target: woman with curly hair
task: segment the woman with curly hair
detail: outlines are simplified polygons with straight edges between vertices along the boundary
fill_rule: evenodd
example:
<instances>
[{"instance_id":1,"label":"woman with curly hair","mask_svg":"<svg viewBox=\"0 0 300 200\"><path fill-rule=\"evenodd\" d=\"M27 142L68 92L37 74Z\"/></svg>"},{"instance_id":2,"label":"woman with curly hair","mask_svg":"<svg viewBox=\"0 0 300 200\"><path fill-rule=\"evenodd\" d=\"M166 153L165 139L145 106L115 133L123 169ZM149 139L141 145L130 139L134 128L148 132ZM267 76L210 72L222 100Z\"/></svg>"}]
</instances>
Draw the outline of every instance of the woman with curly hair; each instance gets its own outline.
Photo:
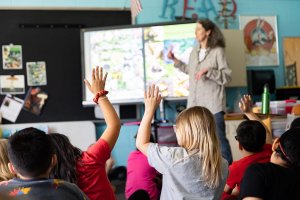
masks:
<instances>
[{"instance_id":1,"label":"woman with curly hair","mask_svg":"<svg viewBox=\"0 0 300 200\"><path fill-rule=\"evenodd\" d=\"M232 71L229 67L225 55L225 42L223 34L217 26L213 22L208 19L201 19L197 21L195 31L196 39L198 43L191 52L188 64L185 63L180 60L170 51L168 54L168 58L174 61L174 66L189 75L189 93L187 107L200 106L208 108L214 115L217 128L217 132L221 145L222 155L230 164L232 161L232 155L228 140L226 138L225 130L224 113L226 106L225 86L231 79L231 73Z\"/></svg>"}]
</instances>

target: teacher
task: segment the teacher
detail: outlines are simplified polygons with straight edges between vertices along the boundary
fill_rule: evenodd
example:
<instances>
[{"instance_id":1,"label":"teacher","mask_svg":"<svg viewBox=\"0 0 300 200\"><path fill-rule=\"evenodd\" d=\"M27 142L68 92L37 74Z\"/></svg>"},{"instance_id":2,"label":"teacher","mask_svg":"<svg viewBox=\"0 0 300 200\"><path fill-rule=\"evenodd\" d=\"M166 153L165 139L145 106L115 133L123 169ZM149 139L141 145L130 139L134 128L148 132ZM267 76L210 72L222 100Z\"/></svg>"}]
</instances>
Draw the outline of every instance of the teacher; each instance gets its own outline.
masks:
<instances>
[{"instance_id":1,"label":"teacher","mask_svg":"<svg viewBox=\"0 0 300 200\"><path fill-rule=\"evenodd\" d=\"M197 23L195 31L196 39L198 43L191 52L188 64L183 63L182 61L176 58L173 52L169 51L168 58L174 61L174 66L189 75L189 93L187 107L198 106L203 106L209 109L214 115L214 116L216 122L217 132L221 143L222 155L231 165L232 160L232 156L229 143L226 137L224 117L226 106L226 98L224 85L231 81L231 73L232 71L229 67L225 55L225 42L223 34L217 26L213 22L208 19L202 19L197 21Z\"/></svg>"}]
</instances>

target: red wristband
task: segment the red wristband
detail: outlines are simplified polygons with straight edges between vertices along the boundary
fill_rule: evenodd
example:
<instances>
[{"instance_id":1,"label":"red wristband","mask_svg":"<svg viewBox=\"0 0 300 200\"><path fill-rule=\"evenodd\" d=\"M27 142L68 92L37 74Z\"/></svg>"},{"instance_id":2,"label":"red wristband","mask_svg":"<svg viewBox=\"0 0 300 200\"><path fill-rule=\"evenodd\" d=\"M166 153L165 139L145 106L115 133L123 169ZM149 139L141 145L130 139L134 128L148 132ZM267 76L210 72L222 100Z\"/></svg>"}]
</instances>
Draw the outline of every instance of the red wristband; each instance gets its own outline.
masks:
<instances>
[{"instance_id":1,"label":"red wristband","mask_svg":"<svg viewBox=\"0 0 300 200\"><path fill-rule=\"evenodd\" d=\"M99 98L108 94L108 91L104 90L102 90L96 93L94 98L93 99L93 100L97 105L98 103Z\"/></svg>"}]
</instances>

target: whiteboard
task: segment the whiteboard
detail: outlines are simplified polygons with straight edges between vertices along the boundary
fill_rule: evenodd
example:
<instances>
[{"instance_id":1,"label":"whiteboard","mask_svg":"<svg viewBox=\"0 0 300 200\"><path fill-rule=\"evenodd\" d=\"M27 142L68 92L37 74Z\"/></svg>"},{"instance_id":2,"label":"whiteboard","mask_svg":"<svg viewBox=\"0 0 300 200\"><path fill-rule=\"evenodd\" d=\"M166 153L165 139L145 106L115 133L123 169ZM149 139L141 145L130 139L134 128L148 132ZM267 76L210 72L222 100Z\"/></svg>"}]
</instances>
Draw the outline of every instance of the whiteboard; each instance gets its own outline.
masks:
<instances>
[{"instance_id":1,"label":"whiteboard","mask_svg":"<svg viewBox=\"0 0 300 200\"><path fill-rule=\"evenodd\" d=\"M1 132L7 131L11 131L13 133L18 130L30 127L33 127L41 129L48 133L58 133L66 135L70 140L71 143L82 150L85 150L92 144L96 141L96 129L94 123L90 121L74 121L70 122L60 122L38 123L30 123L18 124L0 125Z\"/></svg>"}]
</instances>

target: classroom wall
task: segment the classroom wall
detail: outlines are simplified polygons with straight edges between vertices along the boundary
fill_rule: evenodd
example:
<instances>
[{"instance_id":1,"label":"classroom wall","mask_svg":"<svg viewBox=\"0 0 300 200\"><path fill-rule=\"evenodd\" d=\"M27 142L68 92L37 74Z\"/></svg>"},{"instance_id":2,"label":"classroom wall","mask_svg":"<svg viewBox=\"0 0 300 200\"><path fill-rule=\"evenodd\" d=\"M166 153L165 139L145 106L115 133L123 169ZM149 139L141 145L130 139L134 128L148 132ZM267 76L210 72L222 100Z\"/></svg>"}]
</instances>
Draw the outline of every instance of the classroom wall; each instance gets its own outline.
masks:
<instances>
[{"instance_id":1,"label":"classroom wall","mask_svg":"<svg viewBox=\"0 0 300 200\"><path fill-rule=\"evenodd\" d=\"M236 0L237 7L236 18L229 26L231 28L238 29L238 15L253 15L257 16L262 15L277 15L278 34L279 40L278 39L280 64L279 66L265 67L253 67L249 66L248 69L272 69L275 71L276 79L276 86L281 88L284 84L283 48L282 44L283 42L282 37L291 37L300 35L300 24L298 20L300 17L300 12L297 11L300 7L300 0L253 0L249 1L243 0ZM41 7L45 8L49 7L66 8L108 8L129 9L131 0L49 0L0 0L0 7L6 7L10 8L21 7ZM172 0L155 0L149 1L145 0L141 0L143 8L143 10L137 18L137 23L152 23L170 21L174 21L176 16L182 16L183 14L184 1ZM200 17L208 17L214 20L221 8L219 1L207 0L188 0L188 6L196 8L193 10L187 10L186 17L190 17L194 14L196 14ZM227 90L228 92L228 107L232 108L233 104L232 103L236 97L236 95L245 91L245 88L231 88Z\"/></svg>"},{"instance_id":2,"label":"classroom wall","mask_svg":"<svg viewBox=\"0 0 300 200\"><path fill-rule=\"evenodd\" d=\"M300 0L236 0L237 6L236 19L228 26L231 28L238 29L238 15L253 15L258 16L277 15L278 38L280 66L264 67L248 67L248 69L272 69L275 71L276 79L276 86L281 88L284 84L283 47L283 37L287 37L300 36L300 21L299 23L300 14L299 10L300 6ZM81 8L109 8L128 9L130 5L130 0L0 0L0 7L14 8L19 7L34 7ZM143 6L143 10L137 18L137 24L147 23L151 23L171 21L175 20L175 16L182 16L183 12L183 1L173 0L141 0ZM207 17L214 20L221 8L218 0L189 0L189 6L195 7L195 10L187 11L185 16L190 17L194 14L196 14L201 17ZM235 88L229 88L226 90L227 94L227 105L232 111L234 108L234 104L239 94L245 94L248 90L244 87L239 87ZM167 106L166 116L173 120L176 113L176 106L185 103L181 102L179 103L171 104ZM135 145L133 143L131 146L125 145L120 148L120 151L125 150L121 148L129 150ZM98 134L103 131L104 127L98 124L97 129Z\"/></svg>"}]
</instances>

